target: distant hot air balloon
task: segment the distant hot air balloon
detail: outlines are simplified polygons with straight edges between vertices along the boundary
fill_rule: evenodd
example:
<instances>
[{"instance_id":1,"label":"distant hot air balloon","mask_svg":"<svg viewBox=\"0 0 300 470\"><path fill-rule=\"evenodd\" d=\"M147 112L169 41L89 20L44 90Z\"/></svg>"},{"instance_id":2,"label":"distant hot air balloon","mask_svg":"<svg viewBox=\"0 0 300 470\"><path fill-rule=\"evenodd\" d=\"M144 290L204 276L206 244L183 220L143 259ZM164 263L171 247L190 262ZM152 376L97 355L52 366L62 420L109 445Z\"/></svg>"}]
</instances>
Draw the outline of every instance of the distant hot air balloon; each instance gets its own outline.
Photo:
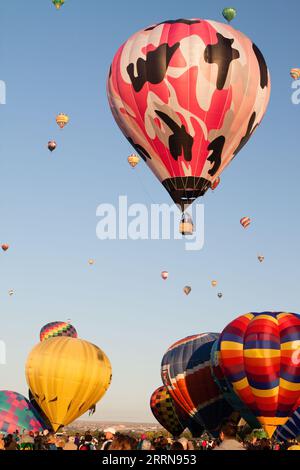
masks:
<instances>
[{"instance_id":1,"label":"distant hot air balloon","mask_svg":"<svg viewBox=\"0 0 300 470\"><path fill-rule=\"evenodd\" d=\"M188 235L193 235L194 229L194 227L193 222L191 216L187 213L183 213L182 216L179 228L180 235L181 234L185 236Z\"/></svg>"},{"instance_id":2,"label":"distant hot air balloon","mask_svg":"<svg viewBox=\"0 0 300 470\"><path fill-rule=\"evenodd\" d=\"M140 161L140 157L139 156L135 154L131 154L128 158L128 161L129 165L133 168L135 168Z\"/></svg>"},{"instance_id":3,"label":"distant hot air balloon","mask_svg":"<svg viewBox=\"0 0 300 470\"><path fill-rule=\"evenodd\" d=\"M166 271L162 271L161 276L163 280L167 280L169 276L169 273Z\"/></svg>"},{"instance_id":4,"label":"distant hot air balloon","mask_svg":"<svg viewBox=\"0 0 300 470\"><path fill-rule=\"evenodd\" d=\"M299 381L300 373L299 347L300 341L300 315L284 312L263 312L261 313L248 313L239 317L233 321L223 330L220 340L220 356L224 375L231 384L235 392L256 417L271 438L277 426L285 426L300 401L300 385Z\"/></svg>"},{"instance_id":5,"label":"distant hot air balloon","mask_svg":"<svg viewBox=\"0 0 300 470\"><path fill-rule=\"evenodd\" d=\"M65 336L70 337L77 338L78 336L77 332L74 326L69 323L60 321L56 321L47 324L43 326L40 332L40 341L44 341L49 339L50 338L60 336Z\"/></svg>"},{"instance_id":6,"label":"distant hot air balloon","mask_svg":"<svg viewBox=\"0 0 300 470\"><path fill-rule=\"evenodd\" d=\"M48 142L48 148L50 152L52 152L56 149L57 145L55 141L53 140L52 140Z\"/></svg>"},{"instance_id":7,"label":"distant hot air balloon","mask_svg":"<svg viewBox=\"0 0 300 470\"><path fill-rule=\"evenodd\" d=\"M3 251L7 251L9 249L9 245L7 244L2 244L1 248L2 248Z\"/></svg>"},{"instance_id":8,"label":"distant hot air balloon","mask_svg":"<svg viewBox=\"0 0 300 470\"><path fill-rule=\"evenodd\" d=\"M174 401L173 401L167 388L162 386L153 392L150 401L150 407L153 414L156 419L161 425L165 429L174 437L179 437L185 429L187 427L187 423L189 416L185 413L186 420L186 424L180 417Z\"/></svg>"},{"instance_id":9,"label":"distant hot air balloon","mask_svg":"<svg viewBox=\"0 0 300 470\"><path fill-rule=\"evenodd\" d=\"M69 116L63 113L61 113L56 117L56 121L59 127L62 129L68 124L69 120Z\"/></svg>"},{"instance_id":10,"label":"distant hot air balloon","mask_svg":"<svg viewBox=\"0 0 300 470\"><path fill-rule=\"evenodd\" d=\"M229 22L227 23L229 23L236 17L237 13L236 9L231 7L227 8L224 8L222 12L223 17Z\"/></svg>"},{"instance_id":11,"label":"distant hot air balloon","mask_svg":"<svg viewBox=\"0 0 300 470\"><path fill-rule=\"evenodd\" d=\"M257 257L260 263L262 263L265 259L266 258L262 255L258 255L258 257Z\"/></svg>"},{"instance_id":12,"label":"distant hot air balloon","mask_svg":"<svg viewBox=\"0 0 300 470\"><path fill-rule=\"evenodd\" d=\"M172 398L176 402L186 411L193 420L215 435L219 432L219 427L223 420L231 415L233 411L231 407L224 399L211 374L210 365L210 356L212 347L215 341L219 338L219 334L215 333L205 333L185 338L177 342L170 347L162 359L161 374L163 383L167 387Z\"/></svg>"},{"instance_id":13,"label":"distant hot air balloon","mask_svg":"<svg viewBox=\"0 0 300 470\"><path fill-rule=\"evenodd\" d=\"M60 428L69 424L86 412L102 398L111 383L111 366L107 357L101 349L94 345L81 339L66 337L55 337L39 343L29 354L26 365L26 377L28 385L35 399L49 420L55 432Z\"/></svg>"},{"instance_id":14,"label":"distant hot air balloon","mask_svg":"<svg viewBox=\"0 0 300 470\"><path fill-rule=\"evenodd\" d=\"M192 289L190 286L185 286L183 290L186 295L189 295Z\"/></svg>"},{"instance_id":15,"label":"distant hot air balloon","mask_svg":"<svg viewBox=\"0 0 300 470\"><path fill-rule=\"evenodd\" d=\"M65 0L52 0L52 3L55 5L56 9L60 9L65 2Z\"/></svg>"},{"instance_id":16,"label":"distant hot air balloon","mask_svg":"<svg viewBox=\"0 0 300 470\"><path fill-rule=\"evenodd\" d=\"M223 296L223 294L222 293L218 293L218 298L222 298Z\"/></svg>"},{"instance_id":17,"label":"distant hot air balloon","mask_svg":"<svg viewBox=\"0 0 300 470\"><path fill-rule=\"evenodd\" d=\"M218 281L215 280L211 281L211 283L212 287L216 287L217 286L217 282Z\"/></svg>"},{"instance_id":18,"label":"distant hot air balloon","mask_svg":"<svg viewBox=\"0 0 300 470\"><path fill-rule=\"evenodd\" d=\"M250 225L251 224L251 220L250 217L244 217L240 220L240 224L244 227L243 228L247 229Z\"/></svg>"},{"instance_id":19,"label":"distant hot air balloon","mask_svg":"<svg viewBox=\"0 0 300 470\"><path fill-rule=\"evenodd\" d=\"M227 25L213 21L196 19L179 19L159 23L143 29L132 36L119 48L111 65L107 84L108 98L113 116L124 135L169 193L171 198L184 212L191 203L206 192L248 141L262 120L268 105L270 93L270 77L264 57L256 45L242 33Z\"/></svg>"},{"instance_id":20,"label":"distant hot air balloon","mask_svg":"<svg viewBox=\"0 0 300 470\"><path fill-rule=\"evenodd\" d=\"M14 294L14 289L13 291L12 289L8 291L9 296L15 295Z\"/></svg>"},{"instance_id":21,"label":"distant hot air balloon","mask_svg":"<svg viewBox=\"0 0 300 470\"><path fill-rule=\"evenodd\" d=\"M300 68L292 68L290 72L291 77L295 80L296 80L300 79Z\"/></svg>"},{"instance_id":22,"label":"distant hot air balloon","mask_svg":"<svg viewBox=\"0 0 300 470\"><path fill-rule=\"evenodd\" d=\"M221 180L219 176L212 184L211 186L211 190L215 191L214 190L219 186Z\"/></svg>"},{"instance_id":23,"label":"distant hot air balloon","mask_svg":"<svg viewBox=\"0 0 300 470\"><path fill-rule=\"evenodd\" d=\"M93 259L89 259L88 262L89 265L92 266L95 264L95 260Z\"/></svg>"},{"instance_id":24,"label":"distant hot air balloon","mask_svg":"<svg viewBox=\"0 0 300 470\"><path fill-rule=\"evenodd\" d=\"M25 431L30 432L42 432L45 428L44 424L37 412L27 399L21 394L12 391L0 390L0 433L13 434L17 429L21 434Z\"/></svg>"}]
</instances>

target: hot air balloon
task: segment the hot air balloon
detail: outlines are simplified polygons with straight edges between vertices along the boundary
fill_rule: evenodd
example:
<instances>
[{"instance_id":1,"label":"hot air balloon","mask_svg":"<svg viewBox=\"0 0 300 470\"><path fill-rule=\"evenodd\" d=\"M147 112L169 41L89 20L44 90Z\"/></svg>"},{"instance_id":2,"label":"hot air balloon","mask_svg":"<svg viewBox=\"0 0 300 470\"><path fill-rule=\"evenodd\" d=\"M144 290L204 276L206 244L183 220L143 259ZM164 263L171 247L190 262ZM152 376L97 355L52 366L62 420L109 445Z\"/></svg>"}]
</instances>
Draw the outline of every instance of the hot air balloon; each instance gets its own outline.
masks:
<instances>
[{"instance_id":1,"label":"hot air balloon","mask_svg":"<svg viewBox=\"0 0 300 470\"><path fill-rule=\"evenodd\" d=\"M56 121L59 127L62 129L68 124L69 120L69 116L63 113L61 113L56 117Z\"/></svg>"},{"instance_id":2,"label":"hot air balloon","mask_svg":"<svg viewBox=\"0 0 300 470\"><path fill-rule=\"evenodd\" d=\"M26 367L26 379L34 398L49 420L55 432L60 428L72 422L87 411L101 399L110 385L111 377L111 366L107 357L101 349L94 345L81 339L66 337L55 337L42 342L35 346L28 356Z\"/></svg>"},{"instance_id":3,"label":"hot air balloon","mask_svg":"<svg viewBox=\"0 0 300 470\"><path fill-rule=\"evenodd\" d=\"M225 376L222 368L222 364L220 356L220 337L213 345L211 351L211 359L210 363L212 376L226 400L234 410L236 410L239 414L246 422L252 429L260 428L260 425L257 419L247 406L243 402L234 391L232 386Z\"/></svg>"},{"instance_id":4,"label":"hot air balloon","mask_svg":"<svg viewBox=\"0 0 300 470\"><path fill-rule=\"evenodd\" d=\"M187 235L193 235L194 229L193 221L192 220L191 216L187 213L183 213L181 219L180 225L179 227L179 231L182 235L186 236Z\"/></svg>"},{"instance_id":5,"label":"hot air balloon","mask_svg":"<svg viewBox=\"0 0 300 470\"><path fill-rule=\"evenodd\" d=\"M285 425L281 426L279 426L276 430L274 434L274 438L277 440L283 441L287 441L292 439L296 439L300 434L300 407L299 406L293 413Z\"/></svg>"},{"instance_id":6,"label":"hot air balloon","mask_svg":"<svg viewBox=\"0 0 300 470\"><path fill-rule=\"evenodd\" d=\"M166 271L162 271L161 276L163 280L167 280L169 276L169 273Z\"/></svg>"},{"instance_id":7,"label":"hot air balloon","mask_svg":"<svg viewBox=\"0 0 300 470\"><path fill-rule=\"evenodd\" d=\"M8 250L9 249L9 245L7 244L2 244L2 246L1 247L4 252Z\"/></svg>"},{"instance_id":8,"label":"hot air balloon","mask_svg":"<svg viewBox=\"0 0 300 470\"><path fill-rule=\"evenodd\" d=\"M216 287L217 286L217 282L218 281L215 280L211 281L211 283L212 287Z\"/></svg>"},{"instance_id":9,"label":"hot air balloon","mask_svg":"<svg viewBox=\"0 0 300 470\"><path fill-rule=\"evenodd\" d=\"M52 431L52 427L51 424L46 416L34 398L33 394L32 393L29 388L28 393L28 395L29 401L32 406L37 414L40 418L40 420L43 425L44 429L49 429L47 430Z\"/></svg>"},{"instance_id":10,"label":"hot air balloon","mask_svg":"<svg viewBox=\"0 0 300 470\"><path fill-rule=\"evenodd\" d=\"M185 286L183 290L186 295L189 295L192 289L190 286Z\"/></svg>"},{"instance_id":11,"label":"hot air balloon","mask_svg":"<svg viewBox=\"0 0 300 470\"><path fill-rule=\"evenodd\" d=\"M221 299L223 296L223 294L221 293L216 294L219 296L217 297Z\"/></svg>"},{"instance_id":12,"label":"hot air balloon","mask_svg":"<svg viewBox=\"0 0 300 470\"><path fill-rule=\"evenodd\" d=\"M262 313L248 313L239 317L229 324L221 334L220 345L220 353L222 366L224 374L238 396L253 413L271 438L277 426L284 426L287 422L300 401L300 385L299 381L300 373L299 349L300 335L300 316L296 314L283 312L264 312Z\"/></svg>"},{"instance_id":13,"label":"hot air balloon","mask_svg":"<svg viewBox=\"0 0 300 470\"><path fill-rule=\"evenodd\" d=\"M214 190L219 186L221 179L220 181L220 177L219 177L212 183L211 188L211 190L215 191Z\"/></svg>"},{"instance_id":14,"label":"hot air balloon","mask_svg":"<svg viewBox=\"0 0 300 470\"><path fill-rule=\"evenodd\" d=\"M224 8L222 12L223 17L229 22L227 23L229 23L236 17L237 13L236 9L231 7L227 8Z\"/></svg>"},{"instance_id":15,"label":"hot air balloon","mask_svg":"<svg viewBox=\"0 0 300 470\"><path fill-rule=\"evenodd\" d=\"M50 152L52 152L56 149L57 145L55 141L53 140L52 140L48 142L48 148Z\"/></svg>"},{"instance_id":16,"label":"hot air balloon","mask_svg":"<svg viewBox=\"0 0 300 470\"><path fill-rule=\"evenodd\" d=\"M17 429L21 434L25 431L40 432L45 429L43 421L28 400L21 394L11 391L2 390L0 393L0 433L13 434Z\"/></svg>"},{"instance_id":17,"label":"hot air balloon","mask_svg":"<svg viewBox=\"0 0 300 470\"><path fill-rule=\"evenodd\" d=\"M14 294L14 289L13 291L12 289L8 291L9 296L15 295Z\"/></svg>"},{"instance_id":18,"label":"hot air balloon","mask_svg":"<svg viewBox=\"0 0 300 470\"><path fill-rule=\"evenodd\" d=\"M218 428L223 420L231 415L233 410L229 404L225 401L214 380L211 374L210 365L210 356L212 347L215 341L219 338L219 334L215 333L205 333L185 338L179 341L170 347L162 359L161 374L163 383L167 387L172 398L177 403L190 415L193 420L215 435L218 435Z\"/></svg>"},{"instance_id":19,"label":"hot air balloon","mask_svg":"<svg viewBox=\"0 0 300 470\"><path fill-rule=\"evenodd\" d=\"M135 168L140 161L140 157L139 156L135 154L131 154L128 158L128 161L129 165L133 168Z\"/></svg>"},{"instance_id":20,"label":"hot air balloon","mask_svg":"<svg viewBox=\"0 0 300 470\"><path fill-rule=\"evenodd\" d=\"M185 413L186 422L184 422L183 418L180 419L179 412L178 414L179 406L176 410L176 405L174 401L173 401L167 388L162 386L153 392L150 401L150 407L153 414L156 419L161 425L164 428L174 437L179 437L187 426L187 422L190 417Z\"/></svg>"},{"instance_id":21,"label":"hot air balloon","mask_svg":"<svg viewBox=\"0 0 300 470\"><path fill-rule=\"evenodd\" d=\"M60 9L65 2L65 0L52 0L52 2L56 8L56 9Z\"/></svg>"},{"instance_id":22,"label":"hot air balloon","mask_svg":"<svg viewBox=\"0 0 300 470\"><path fill-rule=\"evenodd\" d=\"M204 195L228 165L248 141L260 123L266 111L270 94L270 77L264 57L256 45L242 33L223 23L197 19L177 19L153 25L134 34L120 47L113 60L109 73L107 89L112 114L124 135L166 189L175 203L184 211L197 198Z\"/></svg>"},{"instance_id":23,"label":"hot air balloon","mask_svg":"<svg viewBox=\"0 0 300 470\"><path fill-rule=\"evenodd\" d=\"M49 339L50 338L60 336L65 336L75 338L79 337L78 336L77 332L74 326L67 322L57 321L46 324L47 325L43 326L40 332L40 340L41 342Z\"/></svg>"},{"instance_id":24,"label":"hot air balloon","mask_svg":"<svg viewBox=\"0 0 300 470\"><path fill-rule=\"evenodd\" d=\"M296 80L300 79L300 68L292 68L290 72L291 77L295 80Z\"/></svg>"},{"instance_id":25,"label":"hot air balloon","mask_svg":"<svg viewBox=\"0 0 300 470\"><path fill-rule=\"evenodd\" d=\"M89 259L88 264L91 266L95 264L95 260L93 259Z\"/></svg>"},{"instance_id":26,"label":"hot air balloon","mask_svg":"<svg viewBox=\"0 0 300 470\"><path fill-rule=\"evenodd\" d=\"M258 257L257 257L260 263L262 263L265 259L266 258L262 255L258 255Z\"/></svg>"},{"instance_id":27,"label":"hot air balloon","mask_svg":"<svg viewBox=\"0 0 300 470\"><path fill-rule=\"evenodd\" d=\"M247 229L250 225L251 223L251 219L248 217L244 217L240 220L240 224L244 227L243 228Z\"/></svg>"}]
</instances>

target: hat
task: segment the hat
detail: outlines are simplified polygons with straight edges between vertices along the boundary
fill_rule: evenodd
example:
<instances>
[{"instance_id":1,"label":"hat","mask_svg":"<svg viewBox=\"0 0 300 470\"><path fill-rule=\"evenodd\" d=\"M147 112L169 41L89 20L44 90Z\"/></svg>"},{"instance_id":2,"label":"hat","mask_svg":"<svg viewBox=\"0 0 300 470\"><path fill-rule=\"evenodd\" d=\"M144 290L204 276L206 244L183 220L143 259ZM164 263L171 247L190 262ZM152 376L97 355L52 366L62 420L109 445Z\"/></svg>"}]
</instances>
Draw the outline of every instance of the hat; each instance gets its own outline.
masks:
<instances>
[{"instance_id":1,"label":"hat","mask_svg":"<svg viewBox=\"0 0 300 470\"><path fill-rule=\"evenodd\" d=\"M114 435L116 434L116 430L112 427L111 427L104 429L104 431L105 435L106 433L110 433Z\"/></svg>"}]
</instances>

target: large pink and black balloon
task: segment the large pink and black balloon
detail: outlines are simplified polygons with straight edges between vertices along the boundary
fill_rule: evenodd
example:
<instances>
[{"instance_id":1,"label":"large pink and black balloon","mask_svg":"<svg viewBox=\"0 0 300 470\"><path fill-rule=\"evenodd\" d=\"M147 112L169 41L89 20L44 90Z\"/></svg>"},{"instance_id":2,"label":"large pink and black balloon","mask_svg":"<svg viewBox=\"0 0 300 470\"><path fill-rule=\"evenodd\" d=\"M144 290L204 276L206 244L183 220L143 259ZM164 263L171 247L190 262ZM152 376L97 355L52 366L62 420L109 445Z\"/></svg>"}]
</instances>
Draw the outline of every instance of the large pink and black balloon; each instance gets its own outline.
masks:
<instances>
[{"instance_id":1,"label":"large pink and black balloon","mask_svg":"<svg viewBox=\"0 0 300 470\"><path fill-rule=\"evenodd\" d=\"M264 57L258 48L247 36L228 25L209 20L191 19L178 19L154 25L138 32L131 37L120 47L113 60L108 79L108 98L113 115L122 132L167 190L174 201L183 208L209 189L227 166L248 141L264 116L270 96L270 77Z\"/></svg>"}]
</instances>

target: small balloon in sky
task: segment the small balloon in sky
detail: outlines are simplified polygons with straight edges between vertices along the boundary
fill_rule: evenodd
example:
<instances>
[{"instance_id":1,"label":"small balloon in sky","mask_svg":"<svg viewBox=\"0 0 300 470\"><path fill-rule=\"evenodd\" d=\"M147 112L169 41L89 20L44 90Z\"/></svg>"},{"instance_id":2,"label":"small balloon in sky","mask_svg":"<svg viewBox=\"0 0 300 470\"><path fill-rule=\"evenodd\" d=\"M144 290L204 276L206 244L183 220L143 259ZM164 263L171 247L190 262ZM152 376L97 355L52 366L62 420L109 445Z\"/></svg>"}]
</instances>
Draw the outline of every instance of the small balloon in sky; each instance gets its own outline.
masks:
<instances>
[{"instance_id":1,"label":"small balloon in sky","mask_svg":"<svg viewBox=\"0 0 300 470\"><path fill-rule=\"evenodd\" d=\"M52 140L48 142L48 148L50 152L52 152L56 149L57 145L55 141L53 140Z\"/></svg>"},{"instance_id":2,"label":"small balloon in sky","mask_svg":"<svg viewBox=\"0 0 300 470\"><path fill-rule=\"evenodd\" d=\"M190 286L185 286L183 290L186 295L189 295L192 289Z\"/></svg>"},{"instance_id":3,"label":"small balloon in sky","mask_svg":"<svg viewBox=\"0 0 300 470\"><path fill-rule=\"evenodd\" d=\"M296 80L300 79L300 68L293 68L290 70L290 74L293 79Z\"/></svg>"},{"instance_id":4,"label":"small balloon in sky","mask_svg":"<svg viewBox=\"0 0 300 470\"><path fill-rule=\"evenodd\" d=\"M262 263L265 259L266 258L262 255L258 255L258 257L257 257L260 263Z\"/></svg>"},{"instance_id":5,"label":"small balloon in sky","mask_svg":"<svg viewBox=\"0 0 300 470\"><path fill-rule=\"evenodd\" d=\"M93 259L89 259L88 264L91 266L95 264L95 260Z\"/></svg>"},{"instance_id":6,"label":"small balloon in sky","mask_svg":"<svg viewBox=\"0 0 300 470\"><path fill-rule=\"evenodd\" d=\"M220 300L223 296L223 294L222 293L218 293L218 298L220 298Z\"/></svg>"},{"instance_id":7,"label":"small balloon in sky","mask_svg":"<svg viewBox=\"0 0 300 470\"><path fill-rule=\"evenodd\" d=\"M4 245L3 243L1 247L4 252L8 250L9 249L9 245L5 243Z\"/></svg>"},{"instance_id":8,"label":"small balloon in sky","mask_svg":"<svg viewBox=\"0 0 300 470\"><path fill-rule=\"evenodd\" d=\"M135 154L131 154L128 158L128 162L131 167L134 168L137 166L140 161L140 157L139 156Z\"/></svg>"},{"instance_id":9,"label":"small balloon in sky","mask_svg":"<svg viewBox=\"0 0 300 470\"><path fill-rule=\"evenodd\" d=\"M217 285L217 281L216 280L212 280L211 283L212 287L216 287Z\"/></svg>"},{"instance_id":10,"label":"small balloon in sky","mask_svg":"<svg viewBox=\"0 0 300 470\"><path fill-rule=\"evenodd\" d=\"M244 217L240 220L240 224L244 227L242 228L246 229L250 226L251 222L251 221L250 217Z\"/></svg>"},{"instance_id":11,"label":"small balloon in sky","mask_svg":"<svg viewBox=\"0 0 300 470\"><path fill-rule=\"evenodd\" d=\"M15 295L14 294L14 289L13 291L12 289L8 291L9 296Z\"/></svg>"},{"instance_id":12,"label":"small balloon in sky","mask_svg":"<svg viewBox=\"0 0 300 470\"><path fill-rule=\"evenodd\" d=\"M227 7L229 8L224 8L222 14L223 16L228 22L229 23L236 17L237 13L236 9L232 7Z\"/></svg>"},{"instance_id":13,"label":"small balloon in sky","mask_svg":"<svg viewBox=\"0 0 300 470\"><path fill-rule=\"evenodd\" d=\"M65 0L52 0L52 2L56 8L57 10L61 8L65 2Z\"/></svg>"},{"instance_id":14,"label":"small balloon in sky","mask_svg":"<svg viewBox=\"0 0 300 470\"><path fill-rule=\"evenodd\" d=\"M169 273L166 271L162 271L161 276L163 280L167 280L169 276Z\"/></svg>"},{"instance_id":15,"label":"small balloon in sky","mask_svg":"<svg viewBox=\"0 0 300 470\"><path fill-rule=\"evenodd\" d=\"M63 113L61 113L56 117L56 121L59 127L62 129L68 124L70 119L69 116Z\"/></svg>"}]
</instances>

